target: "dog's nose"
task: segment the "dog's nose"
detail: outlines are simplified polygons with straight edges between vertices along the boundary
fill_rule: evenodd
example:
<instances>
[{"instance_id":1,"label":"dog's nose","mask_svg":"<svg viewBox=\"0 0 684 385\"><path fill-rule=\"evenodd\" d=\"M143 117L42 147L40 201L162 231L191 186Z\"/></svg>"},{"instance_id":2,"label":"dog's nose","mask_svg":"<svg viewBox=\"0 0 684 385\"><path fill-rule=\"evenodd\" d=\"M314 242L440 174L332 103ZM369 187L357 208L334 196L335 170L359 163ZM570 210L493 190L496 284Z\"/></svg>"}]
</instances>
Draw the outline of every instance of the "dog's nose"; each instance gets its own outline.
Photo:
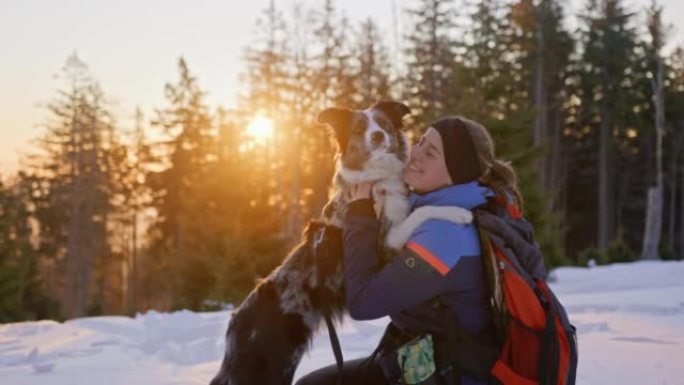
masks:
<instances>
[{"instance_id":1,"label":"dog's nose","mask_svg":"<svg viewBox=\"0 0 684 385\"><path fill-rule=\"evenodd\" d=\"M378 144L382 143L384 139L384 135L383 133L379 131L376 131L371 134L371 140L373 144Z\"/></svg>"}]
</instances>

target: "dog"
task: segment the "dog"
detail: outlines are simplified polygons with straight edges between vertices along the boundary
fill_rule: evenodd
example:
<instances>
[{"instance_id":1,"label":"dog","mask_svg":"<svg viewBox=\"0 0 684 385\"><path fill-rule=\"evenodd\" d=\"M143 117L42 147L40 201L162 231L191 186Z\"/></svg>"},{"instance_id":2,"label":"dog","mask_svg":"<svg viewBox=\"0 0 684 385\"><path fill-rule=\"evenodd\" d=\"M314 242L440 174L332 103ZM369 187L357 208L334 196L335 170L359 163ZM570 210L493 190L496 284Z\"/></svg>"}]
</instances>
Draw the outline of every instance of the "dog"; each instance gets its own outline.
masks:
<instances>
[{"instance_id":1,"label":"dog","mask_svg":"<svg viewBox=\"0 0 684 385\"><path fill-rule=\"evenodd\" d=\"M402 173L408 161L409 155L409 147L402 129L402 118L411 111L403 104L395 102L379 102L365 111L354 111L337 108L326 109L318 116L318 122L330 126L334 133L338 150L336 157L336 170L333 180L334 193L329 201L324 207L322 215L325 222L341 229L345 215L351 186L363 182L374 182L372 189L373 201L381 223L380 233L384 241L380 246L385 257L402 248L413 231L426 219L440 219L460 223L469 223L473 220L471 213L459 207L441 207L425 206L418 208L407 218L409 207L407 189L402 179Z\"/></svg>"},{"instance_id":2,"label":"dog","mask_svg":"<svg viewBox=\"0 0 684 385\"><path fill-rule=\"evenodd\" d=\"M276 269L260 282L233 313L227 329L225 355L219 371L210 385L291 385L298 364L310 345L314 334L325 316L340 324L345 312L344 277L341 228L346 211L351 186L359 182L374 181L372 192L381 224L382 244L385 250L400 249L417 226L427 218L440 218L466 224L473 220L471 213L464 209L420 207L407 218L409 207L406 187L402 181L401 174L408 161L409 149L403 130L402 118L410 112L406 106L398 102L382 101L365 110L330 108L318 114L318 123L328 126L333 135L337 149L332 197L324 207L321 220L311 222L303 233L302 240Z\"/></svg>"}]
</instances>

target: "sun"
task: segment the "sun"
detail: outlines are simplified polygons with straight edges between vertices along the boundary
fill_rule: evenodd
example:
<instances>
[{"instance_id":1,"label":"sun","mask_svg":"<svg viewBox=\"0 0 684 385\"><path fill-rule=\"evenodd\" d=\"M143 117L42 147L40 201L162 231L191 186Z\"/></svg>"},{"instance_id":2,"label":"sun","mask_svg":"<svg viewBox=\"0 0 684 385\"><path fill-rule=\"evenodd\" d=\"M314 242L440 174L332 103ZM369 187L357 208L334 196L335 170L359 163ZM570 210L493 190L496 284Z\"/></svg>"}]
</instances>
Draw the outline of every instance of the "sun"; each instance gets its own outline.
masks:
<instances>
[{"instance_id":1,"label":"sun","mask_svg":"<svg viewBox=\"0 0 684 385\"><path fill-rule=\"evenodd\" d=\"M246 130L246 134L255 142L264 143L272 139L273 135L274 126L272 120L262 115L257 115L249 124Z\"/></svg>"}]
</instances>

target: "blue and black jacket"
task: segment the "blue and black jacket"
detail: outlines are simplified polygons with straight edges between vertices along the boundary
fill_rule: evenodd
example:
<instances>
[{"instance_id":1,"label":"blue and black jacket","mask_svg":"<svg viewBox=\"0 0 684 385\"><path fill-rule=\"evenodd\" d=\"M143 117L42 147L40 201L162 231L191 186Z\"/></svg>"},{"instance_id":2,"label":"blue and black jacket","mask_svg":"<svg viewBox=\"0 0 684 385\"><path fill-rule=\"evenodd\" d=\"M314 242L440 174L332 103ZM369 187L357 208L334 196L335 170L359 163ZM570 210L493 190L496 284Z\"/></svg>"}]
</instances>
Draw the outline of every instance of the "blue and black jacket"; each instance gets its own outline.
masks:
<instances>
[{"instance_id":1,"label":"blue and black jacket","mask_svg":"<svg viewBox=\"0 0 684 385\"><path fill-rule=\"evenodd\" d=\"M479 238L475 224L462 225L443 220L431 219L426 221L414 231L403 250L384 265L380 264L377 249L380 229L370 198L351 202L343 227L347 308L352 318L359 320L368 320L389 316L393 324L401 330L415 334L429 332L438 338L446 336L443 309L434 306L434 300L440 297L440 303L457 314L460 326L467 333L480 333L492 327L492 317L485 273L482 264ZM470 209L485 203L487 198L494 195L492 191L475 181L446 187L426 194L410 193L410 211L422 206L455 206Z\"/></svg>"}]
</instances>

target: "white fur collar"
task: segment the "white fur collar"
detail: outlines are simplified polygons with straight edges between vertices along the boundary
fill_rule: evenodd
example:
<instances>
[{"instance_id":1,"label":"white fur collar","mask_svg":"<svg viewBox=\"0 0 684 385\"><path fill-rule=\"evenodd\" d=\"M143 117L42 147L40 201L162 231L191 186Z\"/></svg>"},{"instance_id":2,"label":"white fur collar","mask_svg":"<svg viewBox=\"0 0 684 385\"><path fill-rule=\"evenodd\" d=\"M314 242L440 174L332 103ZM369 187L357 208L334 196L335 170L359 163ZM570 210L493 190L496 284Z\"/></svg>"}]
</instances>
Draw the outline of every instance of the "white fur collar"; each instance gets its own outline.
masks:
<instances>
[{"instance_id":1,"label":"white fur collar","mask_svg":"<svg viewBox=\"0 0 684 385\"><path fill-rule=\"evenodd\" d=\"M349 170L342 166L340 159L337 162L337 168L340 175L347 184L354 184L362 182L375 181L383 179L396 179L401 178L401 174L405 166L404 162L400 161L394 154L382 154L371 158L364 167L364 170Z\"/></svg>"}]
</instances>

